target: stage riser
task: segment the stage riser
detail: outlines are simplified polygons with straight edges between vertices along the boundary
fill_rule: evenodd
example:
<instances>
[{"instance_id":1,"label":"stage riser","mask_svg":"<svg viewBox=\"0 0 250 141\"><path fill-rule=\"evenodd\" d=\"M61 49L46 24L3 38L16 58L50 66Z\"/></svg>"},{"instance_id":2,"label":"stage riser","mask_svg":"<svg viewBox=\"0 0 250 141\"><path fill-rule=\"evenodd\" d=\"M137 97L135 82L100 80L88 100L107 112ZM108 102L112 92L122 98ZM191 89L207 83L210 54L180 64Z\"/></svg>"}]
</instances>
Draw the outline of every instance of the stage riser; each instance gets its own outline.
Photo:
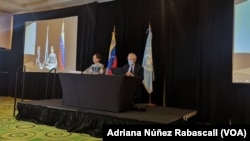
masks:
<instances>
[{"instance_id":1,"label":"stage riser","mask_svg":"<svg viewBox=\"0 0 250 141\"><path fill-rule=\"evenodd\" d=\"M17 105L18 114L16 115L16 119L19 120L34 122L34 123L47 125L66 130L70 132L85 133L95 137L102 137L103 125L146 125L155 124L161 125L184 124L189 124L189 119L194 118L196 114L195 110L176 108L172 107L148 106L145 110L141 111L135 110L127 111L118 113L114 112L84 108L66 106L62 104L62 99L50 99L48 100L26 100L18 102Z\"/></svg>"},{"instance_id":2,"label":"stage riser","mask_svg":"<svg viewBox=\"0 0 250 141\"><path fill-rule=\"evenodd\" d=\"M33 122L39 124L43 124L66 130L70 132L85 133L92 135L90 136L98 137L102 137L102 126L105 125L115 125L144 124L156 124L152 122L142 121L134 119L128 119L120 117L109 116L105 115L90 113L82 111L72 110L58 109L58 108L35 105L30 104L18 103L17 105L18 113L16 117L17 120L20 120Z\"/></svg>"}]
</instances>

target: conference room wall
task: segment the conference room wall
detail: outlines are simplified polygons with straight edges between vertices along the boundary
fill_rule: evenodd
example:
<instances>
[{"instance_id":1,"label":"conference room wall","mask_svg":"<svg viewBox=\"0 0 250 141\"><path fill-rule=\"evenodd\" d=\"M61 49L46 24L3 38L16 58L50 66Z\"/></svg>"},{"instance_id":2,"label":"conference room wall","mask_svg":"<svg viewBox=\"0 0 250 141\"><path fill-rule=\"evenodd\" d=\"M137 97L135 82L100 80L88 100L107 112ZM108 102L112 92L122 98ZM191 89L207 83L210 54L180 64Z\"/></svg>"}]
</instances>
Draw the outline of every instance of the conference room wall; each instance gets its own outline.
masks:
<instances>
[{"instance_id":1,"label":"conference room wall","mask_svg":"<svg viewBox=\"0 0 250 141\"><path fill-rule=\"evenodd\" d=\"M0 14L0 47L10 50L8 49L11 49L11 43L12 27L12 15L8 14Z\"/></svg>"}]
</instances>

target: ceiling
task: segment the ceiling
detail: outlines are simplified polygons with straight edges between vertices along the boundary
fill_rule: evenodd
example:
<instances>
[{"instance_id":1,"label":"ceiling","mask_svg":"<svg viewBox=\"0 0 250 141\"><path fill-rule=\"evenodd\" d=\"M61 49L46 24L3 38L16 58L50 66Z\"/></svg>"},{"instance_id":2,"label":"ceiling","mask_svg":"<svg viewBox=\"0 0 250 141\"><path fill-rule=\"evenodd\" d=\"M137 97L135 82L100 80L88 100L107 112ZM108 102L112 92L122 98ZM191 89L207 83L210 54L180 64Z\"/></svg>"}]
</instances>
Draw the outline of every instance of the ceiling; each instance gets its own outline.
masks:
<instances>
[{"instance_id":1,"label":"ceiling","mask_svg":"<svg viewBox=\"0 0 250 141\"><path fill-rule=\"evenodd\" d=\"M15 14L32 12L45 11L50 10L57 9L79 5L88 4L88 3L97 2L102 3L100 2L114 1L112 0L0 0L0 17L1 15L12 14L10 15ZM246 1L248 0L235 0L235 4L238 4Z\"/></svg>"},{"instance_id":2,"label":"ceiling","mask_svg":"<svg viewBox=\"0 0 250 141\"><path fill-rule=\"evenodd\" d=\"M34 12L50 10L57 9L79 5L95 2L100 2L114 1L112 0L0 0L0 15L11 14L16 14L23 13ZM246 1L248 0L235 0L235 4L238 4Z\"/></svg>"},{"instance_id":3,"label":"ceiling","mask_svg":"<svg viewBox=\"0 0 250 141\"><path fill-rule=\"evenodd\" d=\"M234 0L235 4L239 4L247 1L248 0Z\"/></svg>"},{"instance_id":4,"label":"ceiling","mask_svg":"<svg viewBox=\"0 0 250 141\"><path fill-rule=\"evenodd\" d=\"M0 15L11 14L16 14L23 13L34 12L50 10L57 9L79 5L95 2L102 2L113 1L111 0L0 0Z\"/></svg>"}]
</instances>

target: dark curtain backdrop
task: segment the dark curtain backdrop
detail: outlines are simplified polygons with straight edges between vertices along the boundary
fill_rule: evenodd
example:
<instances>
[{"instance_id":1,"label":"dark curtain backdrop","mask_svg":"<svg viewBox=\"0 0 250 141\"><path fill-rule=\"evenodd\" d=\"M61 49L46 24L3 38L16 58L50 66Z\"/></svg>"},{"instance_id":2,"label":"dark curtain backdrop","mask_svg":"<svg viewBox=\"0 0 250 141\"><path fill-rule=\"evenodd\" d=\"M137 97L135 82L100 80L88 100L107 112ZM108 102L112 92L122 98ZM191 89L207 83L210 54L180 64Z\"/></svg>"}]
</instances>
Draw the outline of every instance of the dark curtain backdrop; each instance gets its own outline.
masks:
<instances>
[{"instance_id":1,"label":"dark curtain backdrop","mask_svg":"<svg viewBox=\"0 0 250 141\"><path fill-rule=\"evenodd\" d=\"M232 106L235 106L229 101L231 101L232 67L232 60L233 26L233 9L234 1L232 0L212 1L208 0L204 0L199 7L199 23L198 44L197 48L198 52L195 54L200 54L197 61L197 68L199 68L198 82L196 86L197 87L198 105L200 113L201 118L205 121L209 121L213 123L230 123L230 114Z\"/></svg>"},{"instance_id":2,"label":"dark curtain backdrop","mask_svg":"<svg viewBox=\"0 0 250 141\"><path fill-rule=\"evenodd\" d=\"M116 48L119 67L127 63L127 55L130 51L136 53L138 57L138 63L142 63L146 39L146 31L150 22L153 34L152 46L155 75L156 79L153 83L154 92L152 94L152 102L160 106L165 106L194 109L198 111L197 121L201 123L209 123L214 124L219 123L228 124L230 121L232 124L243 123L250 123L249 116L250 111L249 96L249 85L235 84L231 83L233 25L233 12L234 0L156 0L117 0L112 2L100 3L95 3L57 10L43 12L20 14L14 16L14 21L12 47L10 61L11 66L9 69L10 74L9 85L9 95L13 97L15 82L15 72L22 66L24 37L24 27L25 21L49 19L71 16L78 16L77 54L76 58L78 70L83 70L89 66L92 62L92 55L97 52L102 54L102 63L106 66L107 64L111 34L115 26L117 44ZM144 91L145 100L149 95ZM18 81L19 88L22 81Z\"/></svg>"},{"instance_id":3,"label":"dark curtain backdrop","mask_svg":"<svg viewBox=\"0 0 250 141\"><path fill-rule=\"evenodd\" d=\"M0 96L7 96L8 94L8 82L7 84L8 78L8 63L9 65L8 60L9 60L8 58L10 51L6 49L0 47L0 92L1 92Z\"/></svg>"}]
</instances>

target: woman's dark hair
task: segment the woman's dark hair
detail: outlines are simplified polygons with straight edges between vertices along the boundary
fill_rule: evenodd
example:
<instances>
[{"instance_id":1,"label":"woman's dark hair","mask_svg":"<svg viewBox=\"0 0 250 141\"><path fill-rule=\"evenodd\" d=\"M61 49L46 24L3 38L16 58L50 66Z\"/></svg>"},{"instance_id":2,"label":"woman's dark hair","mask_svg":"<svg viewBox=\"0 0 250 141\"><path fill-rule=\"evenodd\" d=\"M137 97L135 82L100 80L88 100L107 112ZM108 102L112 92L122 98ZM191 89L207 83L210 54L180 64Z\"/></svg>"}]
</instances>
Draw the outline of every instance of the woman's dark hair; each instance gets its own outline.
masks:
<instances>
[{"instance_id":1,"label":"woman's dark hair","mask_svg":"<svg viewBox=\"0 0 250 141\"><path fill-rule=\"evenodd\" d=\"M97 57L96 58L100 59L101 61L102 57L99 53L98 53L93 54Z\"/></svg>"}]
</instances>

